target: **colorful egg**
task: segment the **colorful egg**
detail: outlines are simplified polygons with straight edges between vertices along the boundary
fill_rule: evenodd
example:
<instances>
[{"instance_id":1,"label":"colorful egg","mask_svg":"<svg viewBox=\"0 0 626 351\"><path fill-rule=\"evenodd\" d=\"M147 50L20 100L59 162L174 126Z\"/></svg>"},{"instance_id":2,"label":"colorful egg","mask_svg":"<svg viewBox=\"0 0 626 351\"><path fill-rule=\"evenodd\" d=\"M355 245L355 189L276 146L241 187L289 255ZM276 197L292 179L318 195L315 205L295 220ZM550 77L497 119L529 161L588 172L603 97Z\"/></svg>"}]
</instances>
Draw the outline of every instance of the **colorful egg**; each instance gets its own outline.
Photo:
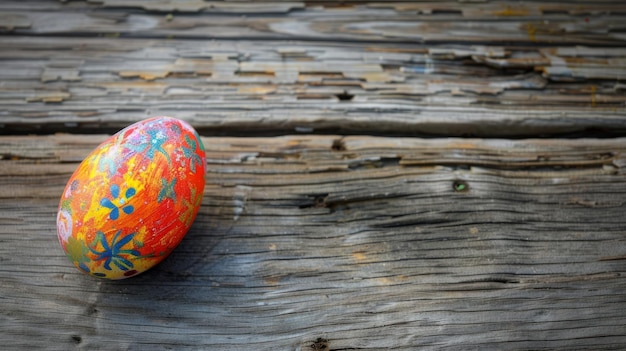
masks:
<instances>
[{"instance_id":1,"label":"colorful egg","mask_svg":"<svg viewBox=\"0 0 626 351\"><path fill-rule=\"evenodd\" d=\"M203 144L195 130L184 121L168 117L156 117L133 124L107 139L86 157L69 179L60 201L57 217L57 232L60 243L70 261L81 271L97 277L112 279L123 279L143 272L154 266L168 256L181 241L195 219L202 200L205 182L205 153Z\"/></svg>"}]
</instances>

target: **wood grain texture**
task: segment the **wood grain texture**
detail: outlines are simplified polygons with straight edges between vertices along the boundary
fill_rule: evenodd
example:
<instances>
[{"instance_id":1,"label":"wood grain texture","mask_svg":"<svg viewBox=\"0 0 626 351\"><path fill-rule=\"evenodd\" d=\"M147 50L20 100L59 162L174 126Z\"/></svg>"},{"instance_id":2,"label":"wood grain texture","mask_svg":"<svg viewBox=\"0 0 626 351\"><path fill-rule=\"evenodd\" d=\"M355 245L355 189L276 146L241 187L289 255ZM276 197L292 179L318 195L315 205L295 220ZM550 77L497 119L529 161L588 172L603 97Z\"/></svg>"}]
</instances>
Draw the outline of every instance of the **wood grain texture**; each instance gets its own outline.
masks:
<instances>
[{"instance_id":1,"label":"wood grain texture","mask_svg":"<svg viewBox=\"0 0 626 351\"><path fill-rule=\"evenodd\" d=\"M586 2L475 2L460 4L456 1L426 2L329 2L296 2L122 1L7 1L0 3L0 61L0 133L110 132L149 116L166 115L188 119L205 135L270 135L294 133L504 137L570 136L620 136L626 132L626 86L626 56L624 30L626 7L621 1Z\"/></svg>"},{"instance_id":2,"label":"wood grain texture","mask_svg":"<svg viewBox=\"0 0 626 351\"><path fill-rule=\"evenodd\" d=\"M106 136L86 135L0 136L0 256L1 336L3 346L12 349L148 349L267 350L564 349L622 349L626 343L626 222L622 213L626 199L626 139L524 140L436 139L322 136L292 136L265 138L204 138L208 160L207 189L198 218L184 241L165 262L137 278L114 282L95 280L76 271L62 254L55 235L55 210L65 182L80 160Z\"/></svg>"},{"instance_id":3,"label":"wood grain texture","mask_svg":"<svg viewBox=\"0 0 626 351\"><path fill-rule=\"evenodd\" d=\"M283 350L306 351L378 350L626 350L626 137L626 6L622 0L584 1L313 1L92 0L80 1L9 0L0 2L0 350ZM58 200L70 175L86 155L108 135L136 121L161 114L188 120L201 134L207 147L208 174L203 204L191 231L170 257L149 272L127 281L98 281L74 270L57 243L55 221Z\"/></svg>"}]
</instances>

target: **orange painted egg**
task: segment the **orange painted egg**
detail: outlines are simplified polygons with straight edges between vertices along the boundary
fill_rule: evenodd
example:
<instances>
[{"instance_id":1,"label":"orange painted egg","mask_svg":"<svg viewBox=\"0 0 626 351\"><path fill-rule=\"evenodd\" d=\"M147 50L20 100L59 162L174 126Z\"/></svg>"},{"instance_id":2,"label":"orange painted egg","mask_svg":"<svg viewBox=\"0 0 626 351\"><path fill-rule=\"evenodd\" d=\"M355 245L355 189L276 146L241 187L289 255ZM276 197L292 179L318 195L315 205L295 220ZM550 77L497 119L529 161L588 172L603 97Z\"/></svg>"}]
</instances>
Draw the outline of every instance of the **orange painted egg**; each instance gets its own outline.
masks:
<instances>
[{"instance_id":1,"label":"orange painted egg","mask_svg":"<svg viewBox=\"0 0 626 351\"><path fill-rule=\"evenodd\" d=\"M196 131L184 121L168 117L156 117L133 124L107 139L86 157L69 179L60 201L57 217L57 232L60 243L70 261L81 271L97 277L112 279L123 279L144 272L164 259L181 241L197 215L203 195L205 180L205 153L203 145Z\"/></svg>"}]
</instances>

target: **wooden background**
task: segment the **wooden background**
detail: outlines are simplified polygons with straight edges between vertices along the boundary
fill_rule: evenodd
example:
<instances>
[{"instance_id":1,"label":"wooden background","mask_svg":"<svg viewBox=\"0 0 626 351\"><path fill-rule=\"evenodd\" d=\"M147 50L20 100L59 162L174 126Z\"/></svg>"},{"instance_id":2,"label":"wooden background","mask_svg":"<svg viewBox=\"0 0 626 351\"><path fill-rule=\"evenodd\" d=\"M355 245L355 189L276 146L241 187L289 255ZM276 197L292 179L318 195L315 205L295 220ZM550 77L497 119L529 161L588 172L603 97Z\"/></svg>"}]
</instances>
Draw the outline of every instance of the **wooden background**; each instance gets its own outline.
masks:
<instances>
[{"instance_id":1,"label":"wooden background","mask_svg":"<svg viewBox=\"0 0 626 351\"><path fill-rule=\"evenodd\" d=\"M626 349L626 5L621 1L400 1L396 2L334 1L281 2L165 0L14 1L0 1L0 346L8 350L50 349L149 350L401 350ZM200 132L208 153L207 186L199 216L183 242L167 260L143 275L123 281L103 281L78 273L64 256L56 238L55 214L63 186L79 162L106 136L137 120L165 114L187 120Z\"/></svg>"}]
</instances>

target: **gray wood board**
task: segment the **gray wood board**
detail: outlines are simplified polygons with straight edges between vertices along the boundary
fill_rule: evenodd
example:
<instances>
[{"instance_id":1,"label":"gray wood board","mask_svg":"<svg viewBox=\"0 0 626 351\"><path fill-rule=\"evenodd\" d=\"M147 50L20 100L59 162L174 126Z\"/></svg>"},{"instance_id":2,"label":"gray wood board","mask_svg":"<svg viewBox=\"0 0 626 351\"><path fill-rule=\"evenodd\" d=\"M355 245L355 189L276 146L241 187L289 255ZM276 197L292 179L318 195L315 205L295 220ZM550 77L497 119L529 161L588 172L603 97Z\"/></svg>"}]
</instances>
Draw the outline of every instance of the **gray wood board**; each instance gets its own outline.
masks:
<instances>
[{"instance_id":1,"label":"gray wood board","mask_svg":"<svg viewBox=\"0 0 626 351\"><path fill-rule=\"evenodd\" d=\"M626 343L626 222L623 214L626 201L626 139L526 140L437 139L322 136L293 136L262 138L203 138L207 149L207 187L198 218L180 246L160 265L138 277L116 282L98 280L75 271L59 248L55 231L56 209L63 187L80 160L107 136L100 135L0 136L0 343L4 349L133 349L273 350L558 349L624 349Z\"/></svg>"},{"instance_id":2,"label":"gray wood board","mask_svg":"<svg viewBox=\"0 0 626 351\"><path fill-rule=\"evenodd\" d=\"M479 43L487 41L498 42L600 45L622 46L625 38L623 33L626 5L619 1L581 2L574 4L570 2L542 1L523 3L516 1L498 1L460 4L456 1L424 2L418 3L354 1L344 5L327 2L288 3L278 2L260 4L254 1L149 1L103 0L73 2L64 4L47 1L33 1L26 5L18 1L7 1L0 8L6 15L1 18L0 29L21 34L52 34L56 35L99 34L142 36L147 37L170 36L227 39L235 38L333 40L345 41L446 42Z\"/></svg>"},{"instance_id":3,"label":"gray wood board","mask_svg":"<svg viewBox=\"0 0 626 351\"><path fill-rule=\"evenodd\" d=\"M150 115L170 115L189 121L205 135L242 135L308 133L329 133L428 136L527 137L546 136L622 136L626 131L626 55L624 29L626 6L620 1L586 2L526 2L506 1L456 2L378 2L352 1L339 4L324 1L259 3L246 1L99 1L2 1L0 5L0 133L111 132Z\"/></svg>"}]
</instances>

